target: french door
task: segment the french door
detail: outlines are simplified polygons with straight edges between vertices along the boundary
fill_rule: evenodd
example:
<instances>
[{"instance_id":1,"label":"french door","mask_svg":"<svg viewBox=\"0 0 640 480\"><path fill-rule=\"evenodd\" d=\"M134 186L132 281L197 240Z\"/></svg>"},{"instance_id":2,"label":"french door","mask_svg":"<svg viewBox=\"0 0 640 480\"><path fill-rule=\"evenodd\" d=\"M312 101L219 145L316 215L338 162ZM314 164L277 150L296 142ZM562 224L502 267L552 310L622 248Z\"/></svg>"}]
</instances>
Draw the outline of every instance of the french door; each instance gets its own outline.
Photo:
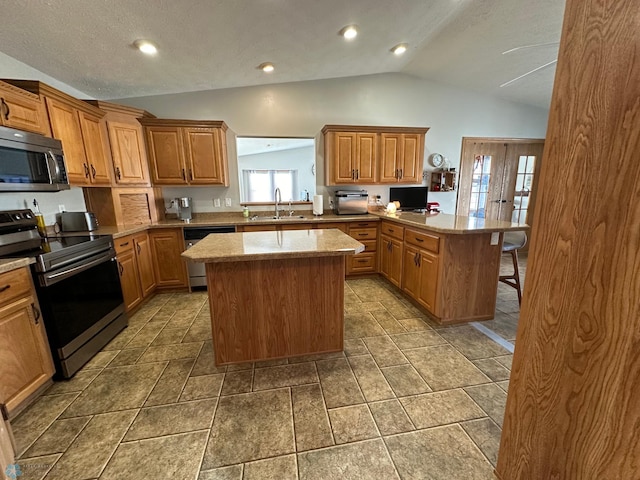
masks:
<instances>
[{"instance_id":1,"label":"french door","mask_svg":"<svg viewBox=\"0 0 640 480\"><path fill-rule=\"evenodd\" d=\"M545 140L516 139L463 138L457 209L457 215L507 221L531 225L535 199L536 183Z\"/></svg>"}]
</instances>

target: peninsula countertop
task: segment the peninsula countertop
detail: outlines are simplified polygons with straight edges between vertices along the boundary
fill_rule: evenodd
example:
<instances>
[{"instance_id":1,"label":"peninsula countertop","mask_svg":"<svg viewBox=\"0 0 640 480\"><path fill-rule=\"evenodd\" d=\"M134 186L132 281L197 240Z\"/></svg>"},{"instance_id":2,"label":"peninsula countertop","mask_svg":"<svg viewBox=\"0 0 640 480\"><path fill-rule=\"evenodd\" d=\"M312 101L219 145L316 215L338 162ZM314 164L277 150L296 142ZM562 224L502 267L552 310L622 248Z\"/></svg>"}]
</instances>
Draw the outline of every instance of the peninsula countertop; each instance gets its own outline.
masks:
<instances>
[{"instance_id":1,"label":"peninsula countertop","mask_svg":"<svg viewBox=\"0 0 640 480\"><path fill-rule=\"evenodd\" d=\"M334 256L355 254L364 251L364 245L337 229L315 229L313 230L296 230L256 232L228 233L209 235L191 248L182 253L182 257L193 262L204 263L212 263L274 259Z\"/></svg>"},{"instance_id":2,"label":"peninsula countertop","mask_svg":"<svg viewBox=\"0 0 640 480\"><path fill-rule=\"evenodd\" d=\"M425 214L409 212L398 212L393 214L387 213L376 213L382 219L393 221L406 226L420 228L446 234L464 234L528 230L528 225L496 220L439 213L433 214Z\"/></svg>"}]
</instances>

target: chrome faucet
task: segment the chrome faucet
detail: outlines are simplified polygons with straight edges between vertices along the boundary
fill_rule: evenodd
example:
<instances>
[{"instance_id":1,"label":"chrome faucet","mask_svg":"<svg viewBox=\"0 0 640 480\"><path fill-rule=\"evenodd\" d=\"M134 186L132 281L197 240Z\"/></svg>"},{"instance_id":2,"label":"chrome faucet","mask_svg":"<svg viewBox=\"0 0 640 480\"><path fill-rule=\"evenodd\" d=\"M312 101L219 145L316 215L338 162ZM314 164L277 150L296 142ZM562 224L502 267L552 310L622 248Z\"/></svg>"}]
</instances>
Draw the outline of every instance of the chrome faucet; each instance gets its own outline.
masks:
<instances>
[{"instance_id":1,"label":"chrome faucet","mask_svg":"<svg viewBox=\"0 0 640 480\"><path fill-rule=\"evenodd\" d=\"M275 207L275 218L278 219L280 218L279 205L281 202L281 193L279 188L276 188L274 193Z\"/></svg>"}]
</instances>

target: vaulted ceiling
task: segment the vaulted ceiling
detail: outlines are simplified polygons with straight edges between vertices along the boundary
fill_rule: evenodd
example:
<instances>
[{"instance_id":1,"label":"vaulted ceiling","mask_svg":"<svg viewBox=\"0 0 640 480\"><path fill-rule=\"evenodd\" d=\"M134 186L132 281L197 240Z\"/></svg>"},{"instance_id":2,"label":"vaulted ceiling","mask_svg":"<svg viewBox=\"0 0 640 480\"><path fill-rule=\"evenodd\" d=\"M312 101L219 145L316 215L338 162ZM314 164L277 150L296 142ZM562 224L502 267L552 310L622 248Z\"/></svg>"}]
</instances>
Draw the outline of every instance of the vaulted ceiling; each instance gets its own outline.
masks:
<instances>
[{"instance_id":1,"label":"vaulted ceiling","mask_svg":"<svg viewBox=\"0 0 640 480\"><path fill-rule=\"evenodd\" d=\"M1 5L0 51L95 98L107 99L343 77L390 72L400 72L544 108L549 106L555 68L553 64L504 87L500 85L554 60L557 54L564 4L563 0L288 0L33 0L4 0ZM134 41L141 38L153 41L160 51L148 58L132 47ZM360 32L356 39L347 42L337 32L347 24L356 24ZM394 56L389 50L398 43L408 43L408 51L402 56ZM275 63L276 70L268 75L255 67L266 61ZM503 54L507 50L528 45L538 45Z\"/></svg>"}]
</instances>

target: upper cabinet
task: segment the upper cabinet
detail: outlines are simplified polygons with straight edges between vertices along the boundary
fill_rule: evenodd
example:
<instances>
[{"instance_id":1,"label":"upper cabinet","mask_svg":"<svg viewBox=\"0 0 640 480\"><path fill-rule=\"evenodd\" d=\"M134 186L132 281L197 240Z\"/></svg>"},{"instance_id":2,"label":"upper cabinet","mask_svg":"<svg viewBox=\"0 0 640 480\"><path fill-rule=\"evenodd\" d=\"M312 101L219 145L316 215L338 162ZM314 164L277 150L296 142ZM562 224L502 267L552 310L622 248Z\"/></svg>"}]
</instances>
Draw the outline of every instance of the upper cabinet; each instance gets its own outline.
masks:
<instances>
[{"instance_id":1,"label":"upper cabinet","mask_svg":"<svg viewBox=\"0 0 640 480\"><path fill-rule=\"evenodd\" d=\"M49 136L51 135L45 107L39 96L4 82L0 81L0 125L12 128L29 131Z\"/></svg>"},{"instance_id":2,"label":"upper cabinet","mask_svg":"<svg viewBox=\"0 0 640 480\"><path fill-rule=\"evenodd\" d=\"M223 121L201 121L156 119L144 118L140 120L144 127L150 160L150 168L153 185L212 185L229 186L228 163L226 137L228 128Z\"/></svg>"},{"instance_id":3,"label":"upper cabinet","mask_svg":"<svg viewBox=\"0 0 640 480\"><path fill-rule=\"evenodd\" d=\"M326 125L322 130L324 138L326 181L327 185L360 184L421 183L424 157L424 137L429 128L355 126L339 125Z\"/></svg>"},{"instance_id":4,"label":"upper cabinet","mask_svg":"<svg viewBox=\"0 0 640 480\"><path fill-rule=\"evenodd\" d=\"M11 84L38 95L44 99L52 136L62 142L69 181L71 185L86 186L102 186L111 184L110 173L110 155L105 122L103 118L105 114L98 108L68 95L39 81L7 80Z\"/></svg>"},{"instance_id":5,"label":"upper cabinet","mask_svg":"<svg viewBox=\"0 0 640 480\"><path fill-rule=\"evenodd\" d=\"M105 117L113 166L114 185L121 186L150 186L150 181L147 156L145 148L143 130L138 118L143 117L153 117L149 113L143 110L102 101L86 101L98 107L106 113Z\"/></svg>"}]
</instances>

